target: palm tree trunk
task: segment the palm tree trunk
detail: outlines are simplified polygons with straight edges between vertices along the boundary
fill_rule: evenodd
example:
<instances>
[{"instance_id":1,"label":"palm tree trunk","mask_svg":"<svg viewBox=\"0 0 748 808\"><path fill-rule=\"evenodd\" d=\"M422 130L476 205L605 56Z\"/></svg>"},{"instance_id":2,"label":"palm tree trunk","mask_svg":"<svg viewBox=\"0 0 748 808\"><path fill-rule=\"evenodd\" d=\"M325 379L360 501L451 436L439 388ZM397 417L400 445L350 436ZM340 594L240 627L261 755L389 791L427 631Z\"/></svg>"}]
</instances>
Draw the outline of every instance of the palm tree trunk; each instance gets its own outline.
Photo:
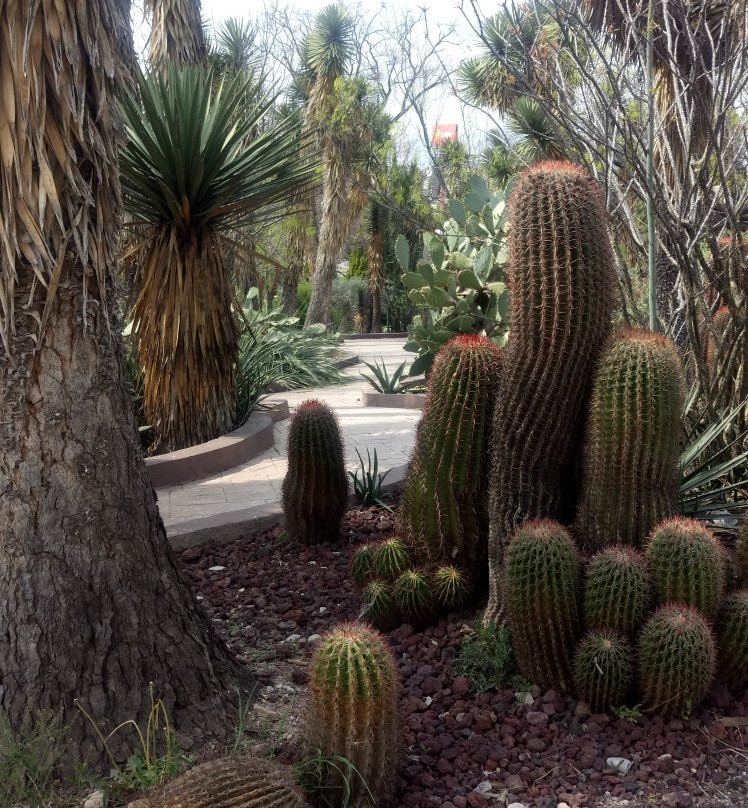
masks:
<instances>
[{"instance_id":1,"label":"palm tree trunk","mask_svg":"<svg viewBox=\"0 0 748 808\"><path fill-rule=\"evenodd\" d=\"M371 297L371 303L372 319L370 333L381 333L382 305L383 267L383 236L380 230L372 234L368 252L369 289Z\"/></svg>"},{"instance_id":2,"label":"palm tree trunk","mask_svg":"<svg viewBox=\"0 0 748 808\"><path fill-rule=\"evenodd\" d=\"M172 63L182 66L197 65L207 58L207 45L203 26L200 0L148 0L147 8L152 15L152 25L149 40L149 61L153 70L163 71Z\"/></svg>"}]
</instances>

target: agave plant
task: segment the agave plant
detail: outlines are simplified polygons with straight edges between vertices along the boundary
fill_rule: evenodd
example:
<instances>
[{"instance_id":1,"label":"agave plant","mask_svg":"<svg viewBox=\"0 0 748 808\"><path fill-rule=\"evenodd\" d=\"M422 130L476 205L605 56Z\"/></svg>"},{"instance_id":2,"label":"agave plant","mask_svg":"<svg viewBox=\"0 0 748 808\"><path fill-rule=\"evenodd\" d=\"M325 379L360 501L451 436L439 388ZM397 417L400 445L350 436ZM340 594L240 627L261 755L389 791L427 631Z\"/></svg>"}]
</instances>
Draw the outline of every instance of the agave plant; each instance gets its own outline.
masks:
<instances>
[{"instance_id":1,"label":"agave plant","mask_svg":"<svg viewBox=\"0 0 748 808\"><path fill-rule=\"evenodd\" d=\"M247 78L240 74L216 84L212 71L196 68L179 70L171 66L166 74L139 78L138 94L128 93L122 103L128 142L121 155L121 182L125 207L133 223L133 241L127 253L136 266L137 297L133 311L134 330L144 377L144 407L160 448L172 450L217 437L231 427L236 405L235 365L240 332L228 256L240 246L242 229L268 212L279 213L272 206L287 199L314 179L318 167L301 154L298 125L291 116L265 126L274 101L249 91ZM253 106L246 108L248 97L253 97Z\"/></svg>"},{"instance_id":2,"label":"agave plant","mask_svg":"<svg viewBox=\"0 0 748 808\"><path fill-rule=\"evenodd\" d=\"M373 376L363 373L359 374L368 381L377 392L389 394L396 394L402 392L403 389L402 380L409 375L405 372L406 362L402 363L390 374L384 362L379 363L376 359L373 363L363 362L372 372Z\"/></svg>"}]
</instances>

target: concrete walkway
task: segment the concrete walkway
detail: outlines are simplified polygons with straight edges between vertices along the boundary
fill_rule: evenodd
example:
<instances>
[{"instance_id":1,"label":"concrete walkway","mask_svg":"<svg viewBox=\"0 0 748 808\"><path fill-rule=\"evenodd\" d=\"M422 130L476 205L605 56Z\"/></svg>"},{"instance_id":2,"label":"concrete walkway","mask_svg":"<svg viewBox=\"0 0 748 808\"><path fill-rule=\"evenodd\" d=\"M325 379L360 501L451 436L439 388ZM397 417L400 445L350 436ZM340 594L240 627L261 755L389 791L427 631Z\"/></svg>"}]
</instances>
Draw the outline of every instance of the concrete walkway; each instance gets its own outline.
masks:
<instances>
[{"instance_id":1,"label":"concrete walkway","mask_svg":"<svg viewBox=\"0 0 748 808\"><path fill-rule=\"evenodd\" d=\"M287 469L286 446L290 419L275 424L275 445L265 453L242 465L226 470L222 474L177 486L157 489L160 511L167 527L189 521L280 501L281 484ZM366 449L377 452L381 472L407 462L414 442L416 425L422 413L416 410L360 407L361 390L369 384L358 375L369 370L362 364L345 369L352 381L345 385L278 394L277 398L286 398L292 411L301 402L309 398L319 398L332 406L338 416L343 434L347 469L354 470L360 466L356 451L360 451L366 462ZM409 366L415 355L403 352L405 339L353 339L345 342L343 348L348 353L370 362L382 358L391 372L405 359Z\"/></svg>"}]
</instances>

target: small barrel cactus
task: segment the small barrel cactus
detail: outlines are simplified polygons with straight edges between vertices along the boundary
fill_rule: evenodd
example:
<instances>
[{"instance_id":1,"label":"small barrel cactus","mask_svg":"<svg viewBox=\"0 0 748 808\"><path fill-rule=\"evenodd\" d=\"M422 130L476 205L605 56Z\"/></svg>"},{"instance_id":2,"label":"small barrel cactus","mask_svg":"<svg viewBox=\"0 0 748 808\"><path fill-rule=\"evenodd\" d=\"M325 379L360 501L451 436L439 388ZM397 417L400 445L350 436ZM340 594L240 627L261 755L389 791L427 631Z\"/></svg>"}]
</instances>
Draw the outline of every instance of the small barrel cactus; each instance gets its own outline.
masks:
<instances>
[{"instance_id":1,"label":"small barrel cactus","mask_svg":"<svg viewBox=\"0 0 748 808\"><path fill-rule=\"evenodd\" d=\"M591 560L587 569L584 602L584 616L587 627L591 629L607 629L630 636L643 622L650 602L651 584L646 562L642 554L627 546L613 546L600 551Z\"/></svg>"},{"instance_id":2,"label":"small barrel cactus","mask_svg":"<svg viewBox=\"0 0 748 808\"><path fill-rule=\"evenodd\" d=\"M398 611L394 596L392 585L388 582L380 579L373 579L363 589L361 596L364 609L362 616L379 630L390 630L397 621Z\"/></svg>"},{"instance_id":3,"label":"small barrel cactus","mask_svg":"<svg viewBox=\"0 0 748 808\"><path fill-rule=\"evenodd\" d=\"M432 577L434 594L437 604L448 609L454 608L464 602L470 592L469 582L461 570L453 566L442 566L435 570Z\"/></svg>"},{"instance_id":4,"label":"small barrel cactus","mask_svg":"<svg viewBox=\"0 0 748 808\"><path fill-rule=\"evenodd\" d=\"M656 523L676 514L678 499L680 420L685 382L681 360L673 343L666 338L648 331L630 329L616 335L606 348L597 367L587 431L582 490L575 526L575 537L583 550L593 551L610 544L629 544L641 549Z\"/></svg>"},{"instance_id":5,"label":"small barrel cactus","mask_svg":"<svg viewBox=\"0 0 748 808\"><path fill-rule=\"evenodd\" d=\"M373 571L376 576L386 580L394 580L407 569L410 563L410 554L404 543L398 539L392 538L384 541L375 547L373 562Z\"/></svg>"},{"instance_id":6,"label":"small barrel cactus","mask_svg":"<svg viewBox=\"0 0 748 808\"><path fill-rule=\"evenodd\" d=\"M416 569L410 569L403 572L394 583L394 594L395 602L404 619L418 624L433 614L435 603L434 592L428 577L424 572Z\"/></svg>"},{"instance_id":7,"label":"small barrel cactus","mask_svg":"<svg viewBox=\"0 0 748 808\"><path fill-rule=\"evenodd\" d=\"M708 691L714 675L716 650L713 634L703 616L695 608L680 604L673 604L662 607L652 615L642 630L639 647L640 689L647 707L665 716L687 717L700 703Z\"/></svg>"},{"instance_id":8,"label":"small barrel cactus","mask_svg":"<svg viewBox=\"0 0 748 808\"><path fill-rule=\"evenodd\" d=\"M302 793L296 785L290 768L271 761L244 754L239 754L200 764L167 784L164 788L146 796L142 803L145 808L305 808L307 803Z\"/></svg>"},{"instance_id":9,"label":"small barrel cactus","mask_svg":"<svg viewBox=\"0 0 748 808\"><path fill-rule=\"evenodd\" d=\"M365 585L371 577L373 573L374 559L376 546L372 544L364 544L357 548L353 555L351 563L351 574L356 585L361 586Z\"/></svg>"},{"instance_id":10,"label":"small barrel cactus","mask_svg":"<svg viewBox=\"0 0 748 808\"><path fill-rule=\"evenodd\" d=\"M508 274L510 297L509 331L511 336L502 374L501 392L495 409L493 434L494 446L490 483L489 600L485 618L495 621L501 617L504 549L509 538L525 520L549 517L571 522L576 505L576 464L582 446L586 411L596 363L610 332L615 295L615 261L610 238L604 199L597 181L582 167L564 162L540 162L523 171L515 183L509 202L510 216Z\"/></svg>"},{"instance_id":11,"label":"small barrel cactus","mask_svg":"<svg viewBox=\"0 0 748 808\"><path fill-rule=\"evenodd\" d=\"M626 639L617 633L603 630L590 632L581 642L576 653L574 663L574 679L577 697L588 704L593 712L604 712L622 704L631 681L632 669L632 651Z\"/></svg>"},{"instance_id":12,"label":"small barrel cactus","mask_svg":"<svg viewBox=\"0 0 748 808\"><path fill-rule=\"evenodd\" d=\"M342 438L336 417L328 406L317 400L307 400L299 406L290 425L288 444L288 471L282 483L282 501L288 535L292 540L304 544L314 544L335 540L339 537L340 525L348 502L348 485L344 463Z\"/></svg>"},{"instance_id":13,"label":"small barrel cactus","mask_svg":"<svg viewBox=\"0 0 748 808\"><path fill-rule=\"evenodd\" d=\"M736 551L736 557L740 578L744 586L748 587L748 514L744 521L742 530L737 542Z\"/></svg>"},{"instance_id":14,"label":"small barrel cactus","mask_svg":"<svg viewBox=\"0 0 748 808\"><path fill-rule=\"evenodd\" d=\"M366 626L351 624L336 627L320 642L311 664L309 720L307 726L307 743L311 751L320 750L323 755L346 758L358 772L350 780L351 803L386 808L393 803L396 781L398 738L397 715L398 683L395 662L381 635ZM343 783L340 773L330 768L327 787L340 790L340 805L344 799Z\"/></svg>"},{"instance_id":15,"label":"small barrel cactus","mask_svg":"<svg viewBox=\"0 0 748 808\"><path fill-rule=\"evenodd\" d=\"M721 611L718 623L719 656L720 660L720 671L729 686L739 689L748 686L748 588L733 593L726 599Z\"/></svg>"},{"instance_id":16,"label":"small barrel cactus","mask_svg":"<svg viewBox=\"0 0 748 808\"><path fill-rule=\"evenodd\" d=\"M434 563L457 563L472 576L478 575L485 566L488 528L487 494L489 433L494 405L501 374L503 354L500 348L484 336L460 335L448 342L437 354L428 380L424 413L417 431L416 442L403 489L400 511L400 526L407 545L418 549L420 557Z\"/></svg>"},{"instance_id":17,"label":"small barrel cactus","mask_svg":"<svg viewBox=\"0 0 748 808\"><path fill-rule=\"evenodd\" d=\"M571 667L578 632L578 561L575 547L567 531L558 523L548 520L528 522L517 530L507 549L505 564L505 604L514 647L521 673L532 681L544 687L565 691L570 689L572 684Z\"/></svg>"},{"instance_id":18,"label":"small barrel cactus","mask_svg":"<svg viewBox=\"0 0 748 808\"><path fill-rule=\"evenodd\" d=\"M656 597L659 604L682 603L694 607L710 620L715 617L720 604L724 588L724 561L722 548L711 532L697 520L683 518L673 518L661 523L653 533L646 551L646 555L653 578Z\"/></svg>"}]
</instances>

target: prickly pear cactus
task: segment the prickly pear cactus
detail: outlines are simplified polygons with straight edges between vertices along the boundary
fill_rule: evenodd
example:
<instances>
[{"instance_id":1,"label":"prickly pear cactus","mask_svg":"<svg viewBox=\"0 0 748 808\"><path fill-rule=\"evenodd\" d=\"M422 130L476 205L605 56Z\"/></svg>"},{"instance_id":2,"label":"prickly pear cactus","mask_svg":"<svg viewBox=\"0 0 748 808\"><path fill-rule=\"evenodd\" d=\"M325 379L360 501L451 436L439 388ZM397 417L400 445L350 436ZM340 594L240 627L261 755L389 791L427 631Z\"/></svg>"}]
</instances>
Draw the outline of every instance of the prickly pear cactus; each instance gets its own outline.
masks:
<instances>
[{"instance_id":1,"label":"prickly pear cactus","mask_svg":"<svg viewBox=\"0 0 748 808\"><path fill-rule=\"evenodd\" d=\"M724 564L723 553L718 541L705 526L696 520L677 517L661 523L653 533L646 551L646 556L653 577L656 597L659 604L680 603L693 606L709 619L713 619L717 613L724 589Z\"/></svg>"},{"instance_id":2,"label":"prickly pear cactus","mask_svg":"<svg viewBox=\"0 0 748 808\"><path fill-rule=\"evenodd\" d=\"M611 544L628 544L641 548L656 524L676 513L678 501L680 421L685 383L681 360L673 343L666 338L648 331L630 329L617 334L607 346L597 367L587 430L582 492L574 533L582 549L590 552Z\"/></svg>"},{"instance_id":3,"label":"prickly pear cactus","mask_svg":"<svg viewBox=\"0 0 748 808\"><path fill-rule=\"evenodd\" d=\"M348 484L344 463L342 438L336 417L328 406L317 400L307 400L299 406L290 425L288 444L288 471L282 483L282 503L288 533L291 540L304 544L314 544L336 540L339 536L340 526L348 502Z\"/></svg>"},{"instance_id":4,"label":"prickly pear cactus","mask_svg":"<svg viewBox=\"0 0 748 808\"><path fill-rule=\"evenodd\" d=\"M424 414L417 431L416 442L403 489L400 511L400 527L405 541L419 558L437 564L456 564L468 572L471 578L478 578L485 567L488 528L487 489L491 420L501 374L503 351L486 337L463 335L450 340L437 354L428 381Z\"/></svg>"},{"instance_id":5,"label":"prickly pear cactus","mask_svg":"<svg viewBox=\"0 0 748 808\"><path fill-rule=\"evenodd\" d=\"M395 663L381 635L366 626L348 623L333 629L319 644L311 664L309 716L307 727L307 745L311 752L319 750L325 755L346 758L355 768L360 776L354 776L350 783L352 804L371 805L375 808L388 808L393 802L396 783L398 740L397 709L398 681ZM339 805L343 805L344 791L340 774L331 767L326 785L340 795Z\"/></svg>"},{"instance_id":6,"label":"prickly pear cactus","mask_svg":"<svg viewBox=\"0 0 748 808\"><path fill-rule=\"evenodd\" d=\"M565 162L542 162L530 167L519 176L511 193L509 246L510 340L502 374L502 386L494 417L494 450L490 484L489 601L485 619L496 620L501 616L502 566L506 541L526 519L549 517L571 522L576 507L575 466L582 446L584 423L594 370L600 352L609 335L615 284L614 263L603 196L595 179L581 167Z\"/></svg>"},{"instance_id":7,"label":"prickly pear cactus","mask_svg":"<svg viewBox=\"0 0 748 808\"><path fill-rule=\"evenodd\" d=\"M726 599L721 611L717 625L719 644L719 673L730 686L738 690L748 685L748 588L733 593Z\"/></svg>"},{"instance_id":8,"label":"prickly pear cactus","mask_svg":"<svg viewBox=\"0 0 748 808\"><path fill-rule=\"evenodd\" d=\"M599 552L590 560L586 575L584 602L584 616L587 627L591 629L606 629L630 636L644 621L651 599L651 581L644 555L630 547L622 546L613 546Z\"/></svg>"},{"instance_id":9,"label":"prickly pear cactus","mask_svg":"<svg viewBox=\"0 0 748 808\"><path fill-rule=\"evenodd\" d=\"M571 689L572 681L571 668L578 632L578 595L579 585L577 553L569 534L560 524L549 520L539 520L527 523L518 529L507 548L505 567L506 610L518 664L523 675L543 687L566 691Z\"/></svg>"},{"instance_id":10,"label":"prickly pear cactus","mask_svg":"<svg viewBox=\"0 0 748 808\"><path fill-rule=\"evenodd\" d=\"M306 808L307 803L294 781L291 769L273 762L245 754L240 754L195 766L159 791L141 801L144 808Z\"/></svg>"},{"instance_id":11,"label":"prickly pear cactus","mask_svg":"<svg viewBox=\"0 0 748 808\"><path fill-rule=\"evenodd\" d=\"M648 621L643 628L639 644L640 689L645 703L649 709L665 716L687 717L701 702L708 691L714 675L716 650L713 634L703 616L694 608L680 604L662 606Z\"/></svg>"},{"instance_id":12,"label":"prickly pear cactus","mask_svg":"<svg viewBox=\"0 0 748 808\"><path fill-rule=\"evenodd\" d=\"M623 703L631 681L633 665L632 651L626 639L615 632L603 630L591 632L584 637L577 650L574 662L574 679L577 698L587 703L593 712L605 712Z\"/></svg>"}]
</instances>

